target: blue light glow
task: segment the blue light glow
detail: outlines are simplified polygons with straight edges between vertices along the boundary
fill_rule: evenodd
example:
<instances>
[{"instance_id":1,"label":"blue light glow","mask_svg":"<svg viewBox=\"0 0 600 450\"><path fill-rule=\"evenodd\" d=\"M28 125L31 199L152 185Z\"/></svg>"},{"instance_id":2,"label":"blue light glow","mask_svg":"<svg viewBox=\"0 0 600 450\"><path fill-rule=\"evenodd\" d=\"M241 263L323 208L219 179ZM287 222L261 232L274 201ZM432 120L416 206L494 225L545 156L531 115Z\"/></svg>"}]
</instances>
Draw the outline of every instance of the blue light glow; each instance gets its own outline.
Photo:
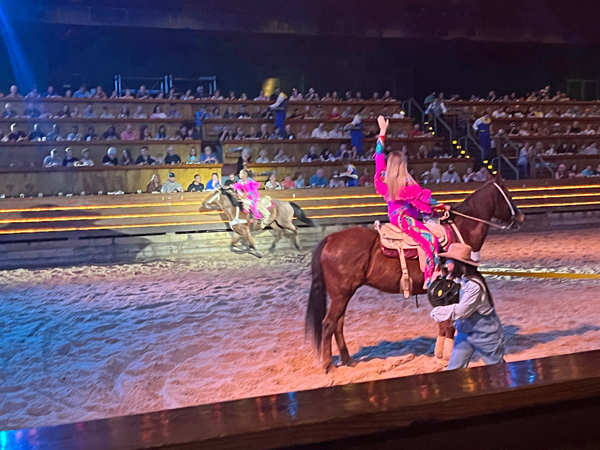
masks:
<instances>
[{"instance_id":1,"label":"blue light glow","mask_svg":"<svg viewBox=\"0 0 600 450\"><path fill-rule=\"evenodd\" d=\"M13 28L10 24L7 16L4 10L2 1L0 1L0 34L4 42L18 86L22 86L23 88L30 89L35 85L35 78L31 67L19 43L19 40Z\"/></svg>"}]
</instances>

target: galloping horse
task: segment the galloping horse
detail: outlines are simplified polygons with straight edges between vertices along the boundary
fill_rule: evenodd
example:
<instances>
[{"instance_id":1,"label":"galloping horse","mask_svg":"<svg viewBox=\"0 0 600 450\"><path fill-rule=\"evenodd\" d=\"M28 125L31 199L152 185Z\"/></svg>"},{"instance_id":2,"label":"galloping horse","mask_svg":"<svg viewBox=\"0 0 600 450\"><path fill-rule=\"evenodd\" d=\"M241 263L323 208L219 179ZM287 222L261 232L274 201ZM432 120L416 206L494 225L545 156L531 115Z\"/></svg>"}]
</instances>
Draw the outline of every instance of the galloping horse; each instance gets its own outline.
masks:
<instances>
[{"instance_id":1,"label":"galloping horse","mask_svg":"<svg viewBox=\"0 0 600 450\"><path fill-rule=\"evenodd\" d=\"M240 201L236 199L235 195L224 189L216 191L208 200L203 203L203 208L215 210L219 209L223 210L227 218L234 233L230 247L235 252L236 246L242 237L245 238L249 246L249 252L255 256L262 258L262 253L256 249L251 232L260 230L260 226L258 226L258 221L251 222L250 214L244 212ZM315 225L312 220L307 217L304 212L297 204L276 199L272 199L273 208L270 211L270 215L263 227L270 226L277 232L275 239L270 248L270 252L274 251L277 244L285 234L285 231L289 231L292 235L291 239L296 249L300 250L297 234L298 229L293 223L294 216L302 222L314 227ZM239 208L238 220L236 220L236 209Z\"/></svg>"},{"instance_id":2,"label":"galloping horse","mask_svg":"<svg viewBox=\"0 0 600 450\"><path fill-rule=\"evenodd\" d=\"M372 229L361 227L352 227L326 236L314 250L312 261L312 282L306 317L306 335L312 338L314 346L321 357L323 367L327 370L336 368L332 362L332 338L334 334L340 354L342 364L353 365L354 362L349 353L343 336L344 316L349 301L360 286L367 285L388 293L400 293L401 268L398 259L386 257L382 251L378 232ZM491 226L504 229L518 227L523 223L524 217L513 202L504 185L501 176L494 176L468 197L455 209L451 210L450 215L454 214L454 223L465 243L471 246L474 252L479 252ZM419 260L406 260L413 287L412 294L424 294L424 276L419 266ZM490 221L493 219L503 222L502 226ZM330 305L327 310L327 293L330 297Z\"/></svg>"}]
</instances>

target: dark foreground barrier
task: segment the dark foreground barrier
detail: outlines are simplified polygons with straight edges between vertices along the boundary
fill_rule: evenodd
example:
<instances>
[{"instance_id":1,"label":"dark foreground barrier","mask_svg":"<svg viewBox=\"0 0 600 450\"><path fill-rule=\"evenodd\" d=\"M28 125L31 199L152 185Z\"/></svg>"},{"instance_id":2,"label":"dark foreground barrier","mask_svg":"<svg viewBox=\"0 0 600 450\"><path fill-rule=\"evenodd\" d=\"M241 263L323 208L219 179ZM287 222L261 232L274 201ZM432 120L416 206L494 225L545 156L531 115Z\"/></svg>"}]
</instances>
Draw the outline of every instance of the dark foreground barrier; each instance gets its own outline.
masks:
<instances>
[{"instance_id":1,"label":"dark foreground barrier","mask_svg":"<svg viewBox=\"0 0 600 450\"><path fill-rule=\"evenodd\" d=\"M600 428L597 424L600 413L600 351L588 352L472 369L422 375L234 401L139 415L27 430L0 432L1 450L26 449L46 450L163 449L176 450L203 449L308 449L479 449L547 449L600 449Z\"/></svg>"}]
</instances>

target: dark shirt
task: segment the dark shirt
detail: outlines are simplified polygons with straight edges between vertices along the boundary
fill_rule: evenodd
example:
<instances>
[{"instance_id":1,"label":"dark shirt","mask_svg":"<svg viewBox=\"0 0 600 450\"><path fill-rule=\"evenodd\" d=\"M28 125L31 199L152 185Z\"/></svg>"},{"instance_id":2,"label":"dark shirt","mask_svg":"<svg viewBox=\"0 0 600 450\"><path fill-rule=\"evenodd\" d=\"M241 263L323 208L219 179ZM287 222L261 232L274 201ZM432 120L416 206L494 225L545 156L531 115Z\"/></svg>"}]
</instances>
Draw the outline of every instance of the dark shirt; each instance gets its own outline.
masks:
<instances>
[{"instance_id":1,"label":"dark shirt","mask_svg":"<svg viewBox=\"0 0 600 450\"><path fill-rule=\"evenodd\" d=\"M171 155L167 155L164 160L165 164L169 165L174 164L179 164L181 163L181 159L178 154L175 154Z\"/></svg>"},{"instance_id":2,"label":"dark shirt","mask_svg":"<svg viewBox=\"0 0 600 450\"><path fill-rule=\"evenodd\" d=\"M87 141L94 140L98 139L98 135L94 133L95 134L91 134L89 133L84 136L84 140Z\"/></svg>"},{"instance_id":3,"label":"dark shirt","mask_svg":"<svg viewBox=\"0 0 600 450\"><path fill-rule=\"evenodd\" d=\"M120 136L115 132L111 132L107 131L102 134L102 138L105 140L119 140L120 138Z\"/></svg>"},{"instance_id":4,"label":"dark shirt","mask_svg":"<svg viewBox=\"0 0 600 450\"><path fill-rule=\"evenodd\" d=\"M319 160L321 158L315 153L309 153L307 156L308 161L310 162Z\"/></svg>"},{"instance_id":5,"label":"dark shirt","mask_svg":"<svg viewBox=\"0 0 600 450\"><path fill-rule=\"evenodd\" d=\"M37 131L32 131L29 135L29 140L32 141L36 140L37 139L41 139L46 136L39 130Z\"/></svg>"},{"instance_id":6,"label":"dark shirt","mask_svg":"<svg viewBox=\"0 0 600 450\"><path fill-rule=\"evenodd\" d=\"M74 163L78 161L78 159L74 157L70 158L67 158L63 159L62 165L66 167L69 167L74 165Z\"/></svg>"},{"instance_id":7,"label":"dark shirt","mask_svg":"<svg viewBox=\"0 0 600 450\"><path fill-rule=\"evenodd\" d=\"M443 156L443 150L435 147L428 153L427 157L430 158L438 158Z\"/></svg>"},{"instance_id":8,"label":"dark shirt","mask_svg":"<svg viewBox=\"0 0 600 450\"><path fill-rule=\"evenodd\" d=\"M138 165L142 164L146 164L149 165L154 164L155 160L150 156L147 156L145 160L143 155L140 155L136 160L135 164Z\"/></svg>"},{"instance_id":9,"label":"dark shirt","mask_svg":"<svg viewBox=\"0 0 600 450\"><path fill-rule=\"evenodd\" d=\"M27 136L24 132L19 130L20 131L15 132L11 132L8 136L8 141L17 141L20 139L26 138Z\"/></svg>"},{"instance_id":10,"label":"dark shirt","mask_svg":"<svg viewBox=\"0 0 600 450\"><path fill-rule=\"evenodd\" d=\"M41 115L40 111L34 108L30 109L29 108L24 110L24 114L22 115L30 117L35 118L39 117Z\"/></svg>"},{"instance_id":11,"label":"dark shirt","mask_svg":"<svg viewBox=\"0 0 600 450\"><path fill-rule=\"evenodd\" d=\"M1 117L4 118L13 118L17 116L17 113L13 110L4 110L2 113Z\"/></svg>"},{"instance_id":12,"label":"dark shirt","mask_svg":"<svg viewBox=\"0 0 600 450\"><path fill-rule=\"evenodd\" d=\"M224 187L227 188L230 186L231 186L236 182L229 179L227 179L224 183Z\"/></svg>"},{"instance_id":13,"label":"dark shirt","mask_svg":"<svg viewBox=\"0 0 600 450\"><path fill-rule=\"evenodd\" d=\"M250 116L251 115L247 112L238 112L236 115L236 116L238 119L243 118L249 118Z\"/></svg>"},{"instance_id":14,"label":"dark shirt","mask_svg":"<svg viewBox=\"0 0 600 450\"><path fill-rule=\"evenodd\" d=\"M115 165L114 166L118 165L118 158L116 157L111 159L108 155L104 155L102 162L103 166L105 164Z\"/></svg>"},{"instance_id":15,"label":"dark shirt","mask_svg":"<svg viewBox=\"0 0 600 450\"><path fill-rule=\"evenodd\" d=\"M200 192L204 190L204 184L200 183L199 184L195 184L195 182L192 182L189 186L187 190L187 192Z\"/></svg>"}]
</instances>

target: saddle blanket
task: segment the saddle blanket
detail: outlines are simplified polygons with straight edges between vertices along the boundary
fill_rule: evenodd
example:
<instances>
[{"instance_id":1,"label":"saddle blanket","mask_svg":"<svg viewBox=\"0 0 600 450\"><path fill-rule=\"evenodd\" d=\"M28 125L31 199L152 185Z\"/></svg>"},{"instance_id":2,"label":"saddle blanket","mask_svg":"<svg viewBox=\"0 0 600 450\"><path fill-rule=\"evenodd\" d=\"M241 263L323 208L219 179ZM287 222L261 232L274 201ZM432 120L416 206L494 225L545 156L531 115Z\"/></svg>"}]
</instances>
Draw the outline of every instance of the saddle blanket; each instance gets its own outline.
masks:
<instances>
[{"instance_id":1,"label":"saddle blanket","mask_svg":"<svg viewBox=\"0 0 600 450\"><path fill-rule=\"evenodd\" d=\"M412 238L402 232L399 228L389 224L381 225L378 220L375 224L375 228L380 234L380 240L383 252L387 257L400 258L397 247L399 244L404 251L405 259L418 259L420 247ZM428 229L437 239L441 250L446 250L450 243L454 242L454 236L451 225L441 224L436 221L427 221L423 223Z\"/></svg>"}]
</instances>

